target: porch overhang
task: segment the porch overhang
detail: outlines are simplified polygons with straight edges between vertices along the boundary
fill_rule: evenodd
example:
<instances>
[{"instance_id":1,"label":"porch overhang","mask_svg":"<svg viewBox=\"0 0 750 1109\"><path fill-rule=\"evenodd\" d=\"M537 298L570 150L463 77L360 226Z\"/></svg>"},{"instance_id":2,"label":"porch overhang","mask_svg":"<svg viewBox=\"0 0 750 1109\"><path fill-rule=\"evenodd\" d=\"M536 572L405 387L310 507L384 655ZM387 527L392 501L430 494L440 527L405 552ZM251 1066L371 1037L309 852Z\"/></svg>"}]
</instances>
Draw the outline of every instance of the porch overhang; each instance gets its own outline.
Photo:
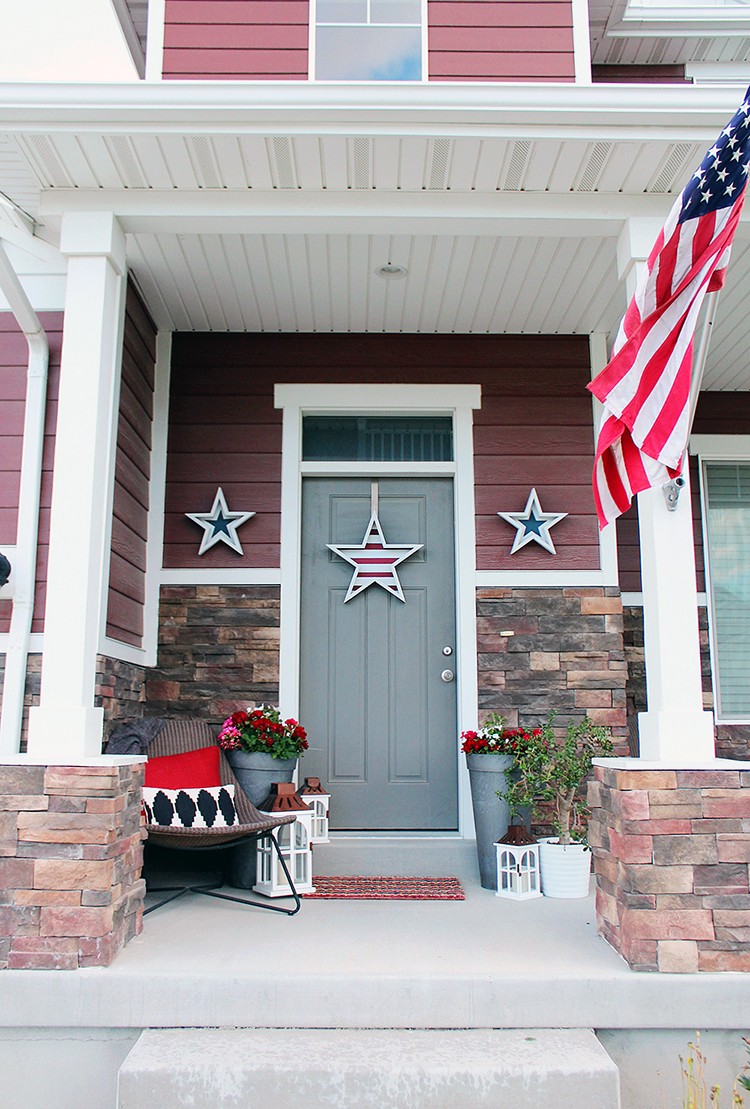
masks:
<instances>
[{"instance_id":1,"label":"porch overhang","mask_svg":"<svg viewBox=\"0 0 750 1109\"><path fill-rule=\"evenodd\" d=\"M115 214L127 236L128 264L158 325L167 330L252 331L361 331L612 334L625 308L625 296L616 245L627 220L648 218L657 229L674 198L736 106L736 90L718 87L495 85L327 85L288 83L178 82L119 86L6 85L0 88L4 135L0 145L6 194L33 222L34 242L56 247L67 213L102 210ZM706 387L747 388L750 377L740 353L750 340L750 322L740 309L750 262L750 223L740 227L727 288L723 294L705 379ZM31 289L60 289L65 269L48 260L19 258L19 273ZM406 281L385 283L374 272L389 260L407 268ZM14 222L0 221L19 248L18 210Z\"/></svg>"}]
</instances>

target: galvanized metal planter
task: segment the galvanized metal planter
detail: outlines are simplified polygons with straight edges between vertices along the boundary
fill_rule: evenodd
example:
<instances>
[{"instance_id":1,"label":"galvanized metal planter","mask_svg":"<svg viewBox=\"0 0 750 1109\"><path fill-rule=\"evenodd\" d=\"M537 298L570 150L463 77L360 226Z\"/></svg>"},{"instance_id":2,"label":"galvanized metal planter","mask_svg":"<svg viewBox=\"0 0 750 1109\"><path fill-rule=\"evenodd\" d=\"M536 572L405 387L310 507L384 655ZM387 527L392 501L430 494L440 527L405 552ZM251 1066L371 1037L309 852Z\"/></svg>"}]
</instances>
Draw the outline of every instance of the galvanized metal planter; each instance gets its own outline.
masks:
<instances>
[{"instance_id":1,"label":"galvanized metal planter","mask_svg":"<svg viewBox=\"0 0 750 1109\"><path fill-rule=\"evenodd\" d=\"M478 753L467 753L466 758L470 779L480 877L482 888L497 890L497 861L495 843L507 833L510 819L509 805L497 796L497 791L506 789L505 771L513 765L513 757L509 755Z\"/></svg>"}]
</instances>

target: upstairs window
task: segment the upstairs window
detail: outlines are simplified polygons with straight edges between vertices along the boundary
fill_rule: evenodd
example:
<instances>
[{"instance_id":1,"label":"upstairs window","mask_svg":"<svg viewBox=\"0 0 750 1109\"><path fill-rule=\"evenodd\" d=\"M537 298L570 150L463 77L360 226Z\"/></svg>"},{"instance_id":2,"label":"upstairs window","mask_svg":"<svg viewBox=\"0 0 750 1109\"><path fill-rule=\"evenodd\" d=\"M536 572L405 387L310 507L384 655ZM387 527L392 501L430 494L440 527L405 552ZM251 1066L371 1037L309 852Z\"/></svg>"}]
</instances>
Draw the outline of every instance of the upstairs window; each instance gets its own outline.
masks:
<instances>
[{"instance_id":1,"label":"upstairs window","mask_svg":"<svg viewBox=\"0 0 750 1109\"><path fill-rule=\"evenodd\" d=\"M315 32L315 79L321 81L419 81L423 79L423 0L317 0Z\"/></svg>"}]
</instances>

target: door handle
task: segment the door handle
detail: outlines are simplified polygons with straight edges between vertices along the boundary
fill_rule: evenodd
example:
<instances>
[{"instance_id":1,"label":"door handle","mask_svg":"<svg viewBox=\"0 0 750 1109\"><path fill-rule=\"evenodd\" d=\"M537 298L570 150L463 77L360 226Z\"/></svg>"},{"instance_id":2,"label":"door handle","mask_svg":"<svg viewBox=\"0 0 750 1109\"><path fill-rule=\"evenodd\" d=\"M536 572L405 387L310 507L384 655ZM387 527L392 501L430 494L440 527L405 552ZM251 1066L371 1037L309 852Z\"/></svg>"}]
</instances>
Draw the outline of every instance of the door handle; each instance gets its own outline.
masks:
<instances>
[{"instance_id":1,"label":"door handle","mask_svg":"<svg viewBox=\"0 0 750 1109\"><path fill-rule=\"evenodd\" d=\"M454 673L451 669L446 669L441 672L441 678L443 682L449 683L454 680Z\"/></svg>"}]
</instances>

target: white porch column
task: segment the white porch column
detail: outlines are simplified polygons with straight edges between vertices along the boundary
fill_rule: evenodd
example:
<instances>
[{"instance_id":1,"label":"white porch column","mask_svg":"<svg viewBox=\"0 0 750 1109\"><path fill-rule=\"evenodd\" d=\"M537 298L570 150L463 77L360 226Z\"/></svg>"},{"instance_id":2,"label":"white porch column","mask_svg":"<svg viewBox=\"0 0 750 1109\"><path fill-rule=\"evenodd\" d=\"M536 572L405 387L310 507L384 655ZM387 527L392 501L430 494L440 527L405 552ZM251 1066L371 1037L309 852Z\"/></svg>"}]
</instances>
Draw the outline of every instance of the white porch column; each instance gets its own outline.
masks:
<instances>
[{"instance_id":1,"label":"white porch column","mask_svg":"<svg viewBox=\"0 0 750 1109\"><path fill-rule=\"evenodd\" d=\"M638 495L645 659L648 711L639 714L640 758L674 764L714 760L715 754L713 714L703 710L697 590L689 474L686 467L685 480L676 511L669 511L662 489L654 488ZM633 295L639 267L644 264L662 225L650 219L631 219L626 223L618 243L618 267L627 284L628 298Z\"/></svg>"},{"instance_id":2,"label":"white porch column","mask_svg":"<svg viewBox=\"0 0 750 1109\"><path fill-rule=\"evenodd\" d=\"M111 213L67 213L62 226L61 250L68 258L68 266L51 513L51 526L40 706L30 711L28 755L58 764L100 754L104 711L94 706L96 662L108 582L109 556L107 541L114 459L113 442L119 393L120 354L125 292L125 240L120 225Z\"/></svg>"}]
</instances>

